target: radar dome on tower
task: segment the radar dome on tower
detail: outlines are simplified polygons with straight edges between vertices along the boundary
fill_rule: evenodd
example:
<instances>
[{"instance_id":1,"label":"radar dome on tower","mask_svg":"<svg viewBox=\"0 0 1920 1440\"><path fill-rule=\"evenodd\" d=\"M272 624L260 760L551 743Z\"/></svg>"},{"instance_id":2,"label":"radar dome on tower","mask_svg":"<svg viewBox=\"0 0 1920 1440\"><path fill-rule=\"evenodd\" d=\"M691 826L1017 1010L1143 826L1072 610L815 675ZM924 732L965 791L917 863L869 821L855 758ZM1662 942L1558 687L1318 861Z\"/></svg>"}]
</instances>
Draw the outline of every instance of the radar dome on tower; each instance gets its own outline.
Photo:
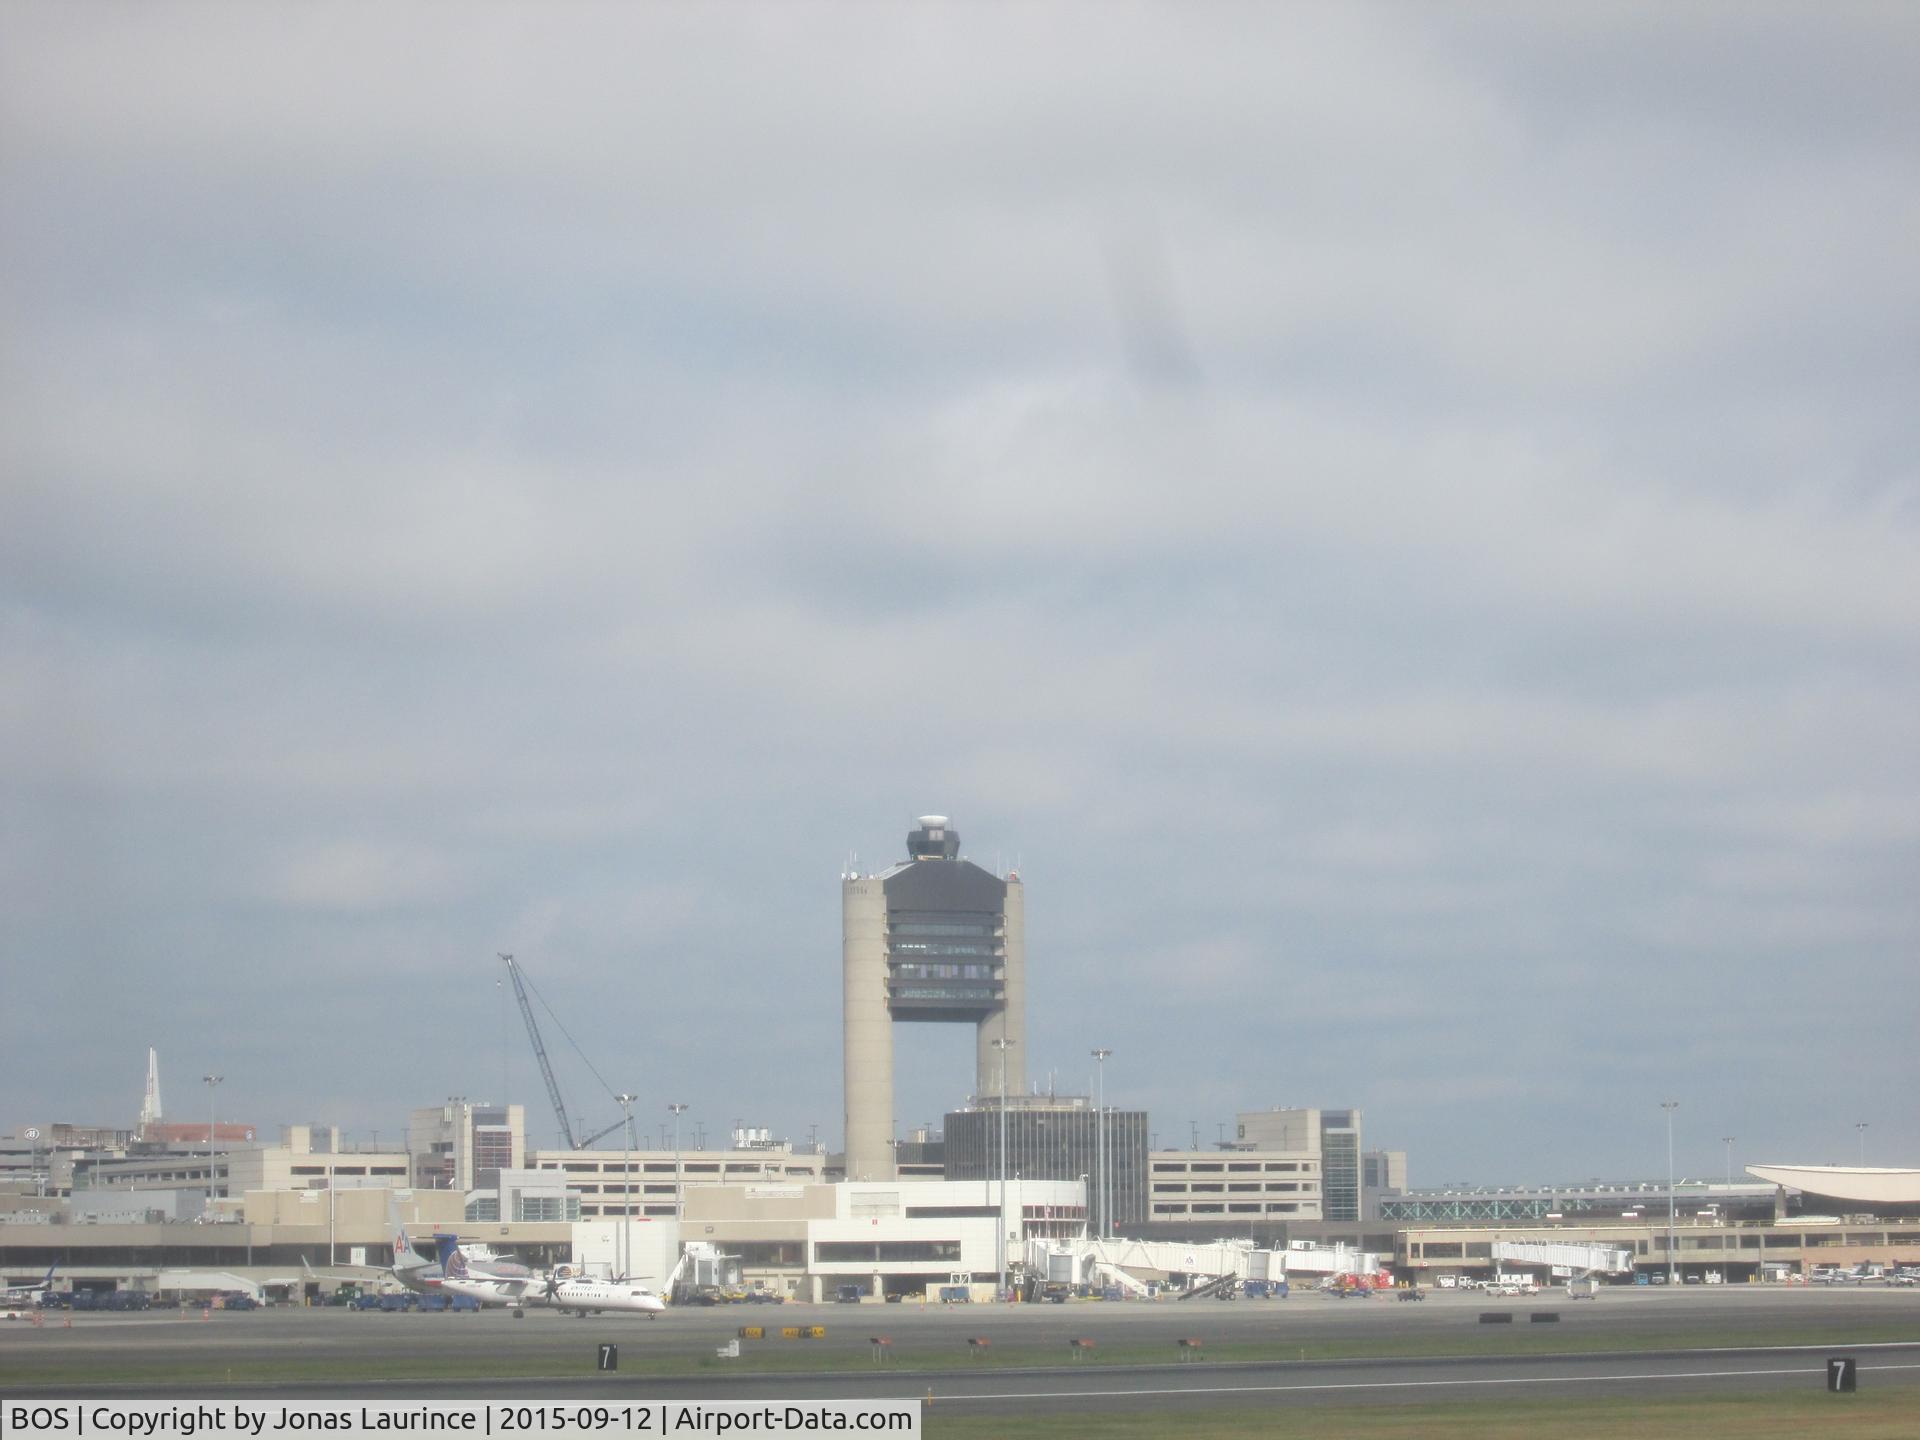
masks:
<instances>
[{"instance_id":1,"label":"radar dome on tower","mask_svg":"<svg viewBox=\"0 0 1920 1440\"><path fill-rule=\"evenodd\" d=\"M918 818L918 828L908 833L908 854L915 860L938 859L958 859L960 838L950 826L948 817L943 815L925 815Z\"/></svg>"}]
</instances>

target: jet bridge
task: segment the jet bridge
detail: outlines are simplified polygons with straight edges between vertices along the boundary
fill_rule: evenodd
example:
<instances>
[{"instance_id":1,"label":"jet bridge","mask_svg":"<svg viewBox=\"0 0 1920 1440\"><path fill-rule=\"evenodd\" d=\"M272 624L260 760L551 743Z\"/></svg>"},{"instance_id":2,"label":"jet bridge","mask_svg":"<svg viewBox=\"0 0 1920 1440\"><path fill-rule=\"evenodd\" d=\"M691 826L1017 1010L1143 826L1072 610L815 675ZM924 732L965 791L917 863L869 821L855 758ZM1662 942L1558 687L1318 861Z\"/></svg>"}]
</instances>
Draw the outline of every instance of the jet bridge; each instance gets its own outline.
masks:
<instances>
[{"instance_id":1,"label":"jet bridge","mask_svg":"<svg viewBox=\"0 0 1920 1440\"><path fill-rule=\"evenodd\" d=\"M1333 1277L1342 1275L1371 1276L1382 1272L1381 1256L1340 1245L1329 1247L1303 1245L1281 1250L1259 1250L1244 1239L1199 1243L1090 1238L1029 1240L1027 1261L1030 1272L1057 1278L1060 1258L1071 1257L1072 1280L1077 1283L1116 1283L1133 1295L1145 1294L1149 1282L1165 1282L1175 1273L1207 1281L1252 1279L1278 1281L1292 1276Z\"/></svg>"},{"instance_id":2,"label":"jet bridge","mask_svg":"<svg viewBox=\"0 0 1920 1440\"><path fill-rule=\"evenodd\" d=\"M1620 1247L1566 1242L1504 1241L1492 1242L1491 1251L1493 1260L1545 1266L1579 1276L1598 1273L1621 1274L1633 1270L1634 1255L1632 1250Z\"/></svg>"}]
</instances>

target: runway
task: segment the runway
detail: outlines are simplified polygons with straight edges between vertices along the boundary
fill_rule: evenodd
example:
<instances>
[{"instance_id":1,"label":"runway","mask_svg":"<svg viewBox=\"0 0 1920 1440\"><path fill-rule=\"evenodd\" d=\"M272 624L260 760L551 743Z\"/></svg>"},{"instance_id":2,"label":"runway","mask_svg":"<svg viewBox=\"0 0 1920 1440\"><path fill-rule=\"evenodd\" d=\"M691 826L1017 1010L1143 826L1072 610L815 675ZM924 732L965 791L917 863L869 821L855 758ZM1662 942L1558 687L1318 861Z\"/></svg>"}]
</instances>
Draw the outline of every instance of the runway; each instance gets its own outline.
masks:
<instances>
[{"instance_id":1,"label":"runway","mask_svg":"<svg viewBox=\"0 0 1920 1440\"><path fill-rule=\"evenodd\" d=\"M631 1316L404 1314L319 1310L72 1316L72 1327L0 1327L0 1395L311 1398L744 1400L926 1398L968 1414L1047 1405L1077 1412L1632 1394L1735 1393L1820 1386L1830 1353L1856 1357L1863 1386L1920 1387L1920 1291L1883 1289L1807 1290L1718 1286L1710 1290L1609 1289L1593 1302L1556 1296L1495 1300L1439 1292L1420 1304L1298 1295L1286 1301L1176 1302L1009 1307L839 1305L676 1309L655 1320ZM765 1326L769 1338L743 1341L740 1361L720 1360L714 1353L745 1325ZM626 1369L605 1375L594 1368L600 1343L618 1344ZM825 1328L821 1339L780 1339L781 1326ZM1502 1312L1514 1319L1495 1326L1481 1317ZM877 1337L890 1359L875 1361Z\"/></svg>"}]
</instances>

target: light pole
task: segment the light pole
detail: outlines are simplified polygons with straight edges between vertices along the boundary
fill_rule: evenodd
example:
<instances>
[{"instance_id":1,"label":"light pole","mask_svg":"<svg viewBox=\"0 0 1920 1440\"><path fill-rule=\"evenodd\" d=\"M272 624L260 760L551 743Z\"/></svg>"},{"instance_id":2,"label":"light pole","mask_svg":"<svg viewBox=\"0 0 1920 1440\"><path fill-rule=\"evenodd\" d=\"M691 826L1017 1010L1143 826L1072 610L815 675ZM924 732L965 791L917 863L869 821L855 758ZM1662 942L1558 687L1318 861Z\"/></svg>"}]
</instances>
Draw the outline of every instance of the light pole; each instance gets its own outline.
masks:
<instances>
[{"instance_id":1,"label":"light pole","mask_svg":"<svg viewBox=\"0 0 1920 1440\"><path fill-rule=\"evenodd\" d=\"M1016 1042L1002 1037L993 1039L990 1043L999 1053L999 1218L997 1228L998 1243L997 1250L1000 1295L1004 1298L1007 1286L1007 1132L1006 1053Z\"/></svg>"},{"instance_id":2,"label":"light pole","mask_svg":"<svg viewBox=\"0 0 1920 1440\"><path fill-rule=\"evenodd\" d=\"M1864 1136L1868 1126L1868 1122L1854 1122L1859 1142L1859 1164L1863 1169L1865 1165L1864 1142Z\"/></svg>"},{"instance_id":3,"label":"light pole","mask_svg":"<svg viewBox=\"0 0 1920 1440\"><path fill-rule=\"evenodd\" d=\"M1090 1052L1096 1063L1096 1192L1099 1198L1096 1208L1098 1224L1095 1234L1103 1238L1111 1231L1108 1219L1108 1189L1106 1163L1107 1146L1104 1099L1104 1062L1114 1052L1109 1048L1096 1048Z\"/></svg>"},{"instance_id":4,"label":"light pole","mask_svg":"<svg viewBox=\"0 0 1920 1440\"><path fill-rule=\"evenodd\" d=\"M675 1171L675 1211L677 1220L684 1217L682 1171L680 1149L679 1117L689 1107L685 1104L669 1102L667 1107L673 1115L673 1140Z\"/></svg>"},{"instance_id":5,"label":"light pole","mask_svg":"<svg viewBox=\"0 0 1920 1440\"><path fill-rule=\"evenodd\" d=\"M623 1278L630 1278L631 1169L631 1157L633 1141L632 1108L638 1097L630 1093L622 1093L615 1096L617 1102L622 1106L626 1121L623 1134L623 1198L620 1265Z\"/></svg>"},{"instance_id":6,"label":"light pole","mask_svg":"<svg viewBox=\"0 0 1920 1440\"><path fill-rule=\"evenodd\" d=\"M1675 1251L1675 1228L1676 1222L1674 1184L1673 1113L1678 1107L1679 1101L1662 1101L1661 1108L1666 1112L1667 1130L1669 1221L1667 1239L1668 1282L1670 1286L1676 1283Z\"/></svg>"},{"instance_id":7,"label":"light pole","mask_svg":"<svg viewBox=\"0 0 1920 1440\"><path fill-rule=\"evenodd\" d=\"M215 1198L215 1111L214 1096L216 1088L224 1079L222 1075L208 1074L203 1076L203 1082L209 1087L209 1130L208 1143L209 1149L208 1160L209 1164L208 1183L208 1219L212 1218L213 1203Z\"/></svg>"},{"instance_id":8,"label":"light pole","mask_svg":"<svg viewBox=\"0 0 1920 1440\"><path fill-rule=\"evenodd\" d=\"M1723 1230L1722 1251L1724 1256L1729 1242L1736 1247L1734 1259L1738 1258L1737 1249L1738 1239L1731 1234L1733 1206L1731 1194L1731 1147L1737 1137L1723 1135L1722 1140L1725 1150L1725 1191L1721 1205L1718 1211L1719 1223ZM1732 1261L1724 1263L1723 1272L1728 1281L1734 1279ZM1756 1275L1763 1273L1757 1270Z\"/></svg>"}]
</instances>

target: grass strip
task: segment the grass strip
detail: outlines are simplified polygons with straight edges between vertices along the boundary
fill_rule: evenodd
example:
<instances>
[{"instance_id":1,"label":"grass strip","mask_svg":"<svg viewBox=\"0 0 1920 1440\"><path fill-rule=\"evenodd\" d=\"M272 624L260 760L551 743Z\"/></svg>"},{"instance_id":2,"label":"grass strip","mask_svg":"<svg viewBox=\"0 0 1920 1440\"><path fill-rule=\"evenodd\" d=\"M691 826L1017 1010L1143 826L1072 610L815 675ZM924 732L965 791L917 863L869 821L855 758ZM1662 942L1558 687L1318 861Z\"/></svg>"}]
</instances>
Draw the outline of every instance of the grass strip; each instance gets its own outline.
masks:
<instances>
[{"instance_id":1,"label":"grass strip","mask_svg":"<svg viewBox=\"0 0 1920 1440\"><path fill-rule=\"evenodd\" d=\"M1831 1395L1818 1391L1742 1396L1691 1396L1653 1401L1629 1398L1552 1402L1424 1402L1405 1404L1274 1406L1253 1410L1196 1410L1070 1415L1023 1413L1013 1427L1001 1416L967 1416L958 1405L943 1409L938 1400L924 1410L924 1434L932 1440L983 1440L1015 1433L1026 1440L1156 1440L1172 1432L1186 1440L1318 1440L1337 1434L1340 1440L1598 1440L1801 1440L1816 1435L1826 1440L1911 1440L1920 1430L1919 1394L1913 1389L1877 1388L1851 1395Z\"/></svg>"},{"instance_id":2,"label":"grass strip","mask_svg":"<svg viewBox=\"0 0 1920 1440\"><path fill-rule=\"evenodd\" d=\"M389 1356L357 1357L350 1362L326 1353L121 1354L64 1348L54 1355L34 1356L29 1345L5 1353L0 1385L48 1386L338 1381L350 1375L376 1381L519 1378L562 1379L593 1374L594 1354L591 1344L553 1348L545 1345L476 1352L454 1347ZM1837 1327L1829 1334L1817 1326L1739 1328L1709 1332L1656 1329L1583 1332L1570 1327L1489 1331L1476 1328L1390 1337L1268 1338L1208 1343L1196 1365L1519 1356L1532 1358L1800 1345L1817 1347L1885 1343L1920 1343L1920 1324L1902 1319ZM877 1370L867 1345L837 1337L832 1342L769 1340L745 1342L738 1360L719 1360L710 1351L650 1351L639 1344L622 1344L621 1375L647 1379L870 1372ZM980 1373L1050 1368L1071 1363L1066 1346L1006 1342L976 1355L961 1342L895 1341L890 1370ZM1074 1366L1087 1369L1169 1365L1180 1359L1175 1343L1104 1340Z\"/></svg>"}]
</instances>

